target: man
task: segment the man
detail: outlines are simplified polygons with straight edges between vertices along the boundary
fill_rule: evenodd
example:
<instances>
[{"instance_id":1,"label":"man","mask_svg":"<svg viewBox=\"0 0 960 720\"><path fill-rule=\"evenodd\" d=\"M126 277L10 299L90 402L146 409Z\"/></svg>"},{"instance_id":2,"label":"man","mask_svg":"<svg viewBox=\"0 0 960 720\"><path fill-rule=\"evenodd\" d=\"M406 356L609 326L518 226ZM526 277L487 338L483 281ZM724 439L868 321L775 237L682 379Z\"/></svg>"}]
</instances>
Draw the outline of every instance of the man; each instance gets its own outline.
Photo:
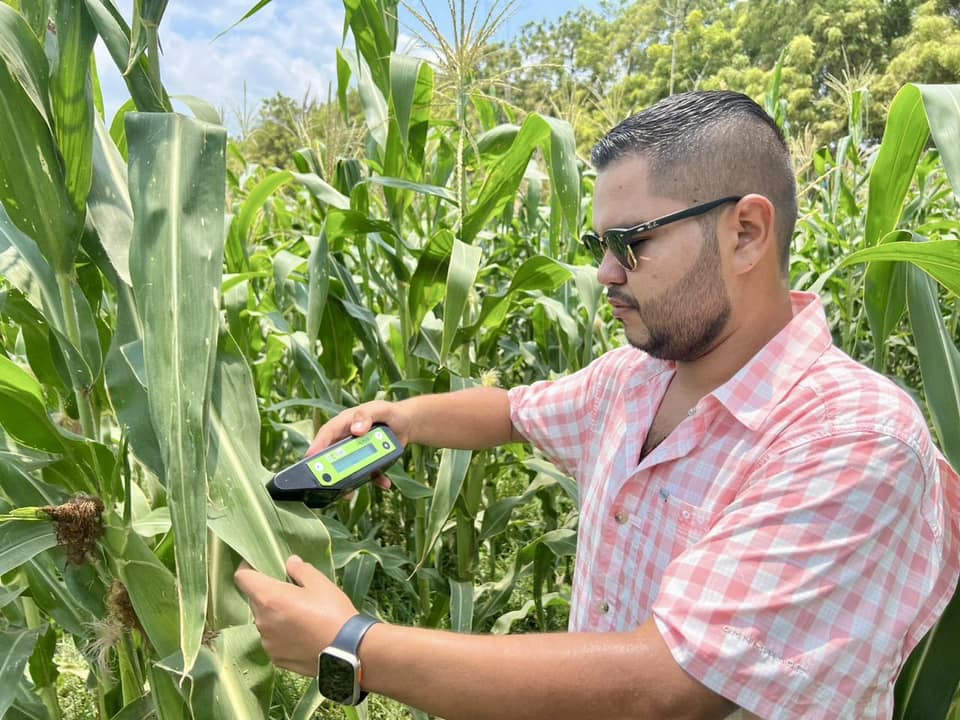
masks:
<instances>
[{"instance_id":1,"label":"man","mask_svg":"<svg viewBox=\"0 0 960 720\"><path fill-rule=\"evenodd\" d=\"M747 97L726 91L673 96L613 128L595 147L594 228L583 240L600 260L599 277L629 342L567 378L506 391L494 388L368 404L343 412L320 429L311 451L385 421L405 443L473 449L528 439L580 483L581 514L569 633L489 637L366 623L359 649L362 689L388 695L445 718L723 718L739 708L765 718L889 718L897 674L912 648L945 608L959 575L958 479L935 449L918 408L895 385L836 351L817 297L788 291L788 251L796 215L794 175L782 135L767 115ZM265 647L278 665L316 675L317 657L357 611L342 592L311 566L291 557L287 584L242 567L235 576L251 603Z\"/></svg>"}]
</instances>

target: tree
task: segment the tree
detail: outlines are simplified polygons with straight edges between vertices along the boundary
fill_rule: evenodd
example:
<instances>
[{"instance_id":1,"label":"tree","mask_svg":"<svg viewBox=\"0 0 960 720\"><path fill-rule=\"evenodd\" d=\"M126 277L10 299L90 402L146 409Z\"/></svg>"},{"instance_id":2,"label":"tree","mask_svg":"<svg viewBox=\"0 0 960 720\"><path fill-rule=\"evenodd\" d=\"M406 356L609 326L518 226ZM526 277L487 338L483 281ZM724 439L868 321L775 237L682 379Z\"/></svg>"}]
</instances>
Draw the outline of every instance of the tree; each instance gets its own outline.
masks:
<instances>
[{"instance_id":1,"label":"tree","mask_svg":"<svg viewBox=\"0 0 960 720\"><path fill-rule=\"evenodd\" d=\"M909 33L895 42L894 47L895 54L876 85L876 97L885 107L905 83L915 81L927 83L942 83L957 82L960 76L960 3L931 0L918 7Z\"/></svg>"}]
</instances>

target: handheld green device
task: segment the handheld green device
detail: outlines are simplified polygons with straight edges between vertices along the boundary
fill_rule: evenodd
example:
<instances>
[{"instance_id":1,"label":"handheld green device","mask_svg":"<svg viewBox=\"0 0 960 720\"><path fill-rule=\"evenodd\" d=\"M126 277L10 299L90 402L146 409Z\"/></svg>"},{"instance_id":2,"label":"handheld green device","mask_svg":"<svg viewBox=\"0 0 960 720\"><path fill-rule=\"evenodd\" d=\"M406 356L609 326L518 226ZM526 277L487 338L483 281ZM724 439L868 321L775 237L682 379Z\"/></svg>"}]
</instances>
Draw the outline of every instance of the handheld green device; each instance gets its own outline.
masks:
<instances>
[{"instance_id":1,"label":"handheld green device","mask_svg":"<svg viewBox=\"0 0 960 720\"><path fill-rule=\"evenodd\" d=\"M272 499L304 502L308 507L319 508L326 507L345 493L356 488L370 480L374 475L386 469L402 455L404 447L387 425L376 424L364 435L344 439L312 455L277 473L266 485Z\"/></svg>"}]
</instances>

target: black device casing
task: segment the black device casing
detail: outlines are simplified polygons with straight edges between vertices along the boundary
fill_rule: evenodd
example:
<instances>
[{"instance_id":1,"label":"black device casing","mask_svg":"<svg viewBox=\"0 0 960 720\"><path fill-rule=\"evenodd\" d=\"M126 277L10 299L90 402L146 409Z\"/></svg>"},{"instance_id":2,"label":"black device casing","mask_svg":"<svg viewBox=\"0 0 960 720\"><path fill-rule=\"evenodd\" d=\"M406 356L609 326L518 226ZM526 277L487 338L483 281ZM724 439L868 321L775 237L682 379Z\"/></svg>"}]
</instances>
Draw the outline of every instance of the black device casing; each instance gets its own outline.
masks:
<instances>
[{"instance_id":1,"label":"black device casing","mask_svg":"<svg viewBox=\"0 0 960 720\"><path fill-rule=\"evenodd\" d=\"M340 496L366 483L377 473L385 469L402 456L404 447L386 424L373 424L369 432L379 427L386 433L396 449L365 469L363 473L356 473L334 486L326 487L319 484L307 464L316 457L350 441L355 438L346 438L278 472L267 484L268 492L275 501L300 501L312 508L323 508L337 500Z\"/></svg>"}]
</instances>

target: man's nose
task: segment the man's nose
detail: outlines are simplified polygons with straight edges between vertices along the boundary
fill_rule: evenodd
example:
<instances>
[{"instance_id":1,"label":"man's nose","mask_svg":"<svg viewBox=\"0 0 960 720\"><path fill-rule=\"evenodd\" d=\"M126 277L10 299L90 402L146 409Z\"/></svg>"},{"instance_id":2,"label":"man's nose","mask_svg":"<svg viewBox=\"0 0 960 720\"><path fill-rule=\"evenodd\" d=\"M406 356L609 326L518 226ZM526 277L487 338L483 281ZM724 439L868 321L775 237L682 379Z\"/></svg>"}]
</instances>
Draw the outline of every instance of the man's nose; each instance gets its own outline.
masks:
<instances>
[{"instance_id":1,"label":"man's nose","mask_svg":"<svg viewBox=\"0 0 960 720\"><path fill-rule=\"evenodd\" d=\"M608 251L604 255L598 270L598 279L601 284L606 285L620 285L625 283L627 279L627 272L614 257L612 253Z\"/></svg>"}]
</instances>

